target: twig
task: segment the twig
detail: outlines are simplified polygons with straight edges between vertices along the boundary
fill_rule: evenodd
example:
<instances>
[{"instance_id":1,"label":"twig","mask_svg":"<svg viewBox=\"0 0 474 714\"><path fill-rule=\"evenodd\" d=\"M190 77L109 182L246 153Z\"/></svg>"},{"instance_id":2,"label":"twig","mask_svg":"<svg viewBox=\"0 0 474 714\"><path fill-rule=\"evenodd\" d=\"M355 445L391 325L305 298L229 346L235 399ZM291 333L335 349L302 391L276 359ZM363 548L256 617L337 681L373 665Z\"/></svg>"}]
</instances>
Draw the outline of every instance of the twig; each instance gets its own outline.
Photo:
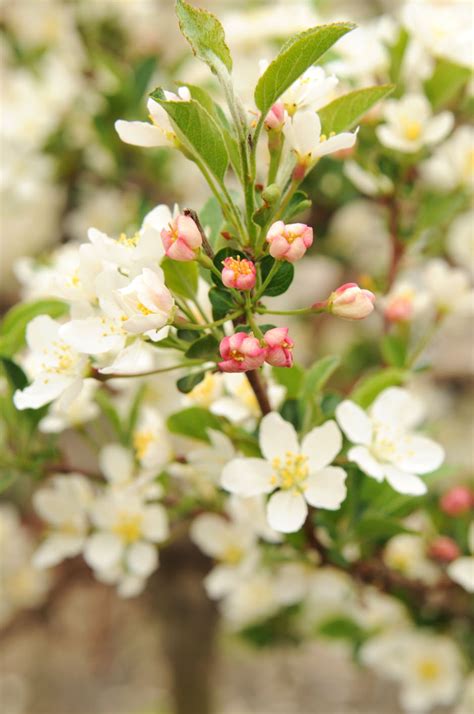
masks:
<instances>
[{"instance_id":1,"label":"twig","mask_svg":"<svg viewBox=\"0 0 474 714\"><path fill-rule=\"evenodd\" d=\"M258 370L252 370L245 373L254 393L260 408L263 415L265 415L272 411L272 409L268 397L266 388L262 381Z\"/></svg>"},{"instance_id":2,"label":"twig","mask_svg":"<svg viewBox=\"0 0 474 714\"><path fill-rule=\"evenodd\" d=\"M188 209L184 209L184 215L190 217L195 223L201 235L202 240L202 244L204 251L208 257L212 260L214 259L214 253L212 247L208 241L205 233L196 211L186 208Z\"/></svg>"}]
</instances>

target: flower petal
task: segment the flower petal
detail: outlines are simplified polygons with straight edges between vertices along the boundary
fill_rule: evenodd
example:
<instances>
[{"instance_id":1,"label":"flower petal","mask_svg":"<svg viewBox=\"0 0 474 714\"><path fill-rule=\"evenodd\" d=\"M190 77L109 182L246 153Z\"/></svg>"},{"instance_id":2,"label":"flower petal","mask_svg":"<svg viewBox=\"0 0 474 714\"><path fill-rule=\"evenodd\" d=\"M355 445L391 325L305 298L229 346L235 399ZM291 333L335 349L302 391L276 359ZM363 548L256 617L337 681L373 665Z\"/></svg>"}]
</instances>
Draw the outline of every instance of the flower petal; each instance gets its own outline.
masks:
<instances>
[{"instance_id":1,"label":"flower petal","mask_svg":"<svg viewBox=\"0 0 474 714\"><path fill-rule=\"evenodd\" d=\"M362 408L350 400L345 400L336 407L336 416L338 423L349 440L356 444L369 445L372 439L372 424L370 419Z\"/></svg>"},{"instance_id":2,"label":"flower petal","mask_svg":"<svg viewBox=\"0 0 474 714\"><path fill-rule=\"evenodd\" d=\"M258 495L264 493L269 493L275 488L271 483L272 469L271 465L265 460L256 458L239 458L231 461L224 467L221 478L221 484L224 489L232 493L246 497Z\"/></svg>"},{"instance_id":3,"label":"flower petal","mask_svg":"<svg viewBox=\"0 0 474 714\"><path fill-rule=\"evenodd\" d=\"M81 552L84 541L83 537L69 535L53 534L44 540L36 551L32 560L34 566L38 568L48 568L56 565L66 558L73 557L77 555Z\"/></svg>"},{"instance_id":4,"label":"flower petal","mask_svg":"<svg viewBox=\"0 0 474 714\"><path fill-rule=\"evenodd\" d=\"M428 473L437 469L443 462L445 454L443 448L436 442L426 437L417 435L407 436L401 445L399 453L394 460L395 465L402 471L408 471L420 474Z\"/></svg>"},{"instance_id":5,"label":"flower petal","mask_svg":"<svg viewBox=\"0 0 474 714\"><path fill-rule=\"evenodd\" d=\"M277 412L271 412L263 418L261 422L259 436L260 446L263 456L271 462L274 458L284 456L287 451L297 454L300 450L296 432L292 424L285 420Z\"/></svg>"},{"instance_id":6,"label":"flower petal","mask_svg":"<svg viewBox=\"0 0 474 714\"><path fill-rule=\"evenodd\" d=\"M190 529L190 536L192 541L207 555L214 558L219 557L222 553L226 541L229 524L220 516L211 513L198 516L193 522Z\"/></svg>"},{"instance_id":7,"label":"flower petal","mask_svg":"<svg viewBox=\"0 0 474 714\"><path fill-rule=\"evenodd\" d=\"M109 482L117 484L129 481L133 475L133 458L131 452L121 445L117 444L109 444L103 447L100 452L99 459L100 470Z\"/></svg>"},{"instance_id":8,"label":"flower petal","mask_svg":"<svg viewBox=\"0 0 474 714\"><path fill-rule=\"evenodd\" d=\"M426 484L417 476L400 470L394 466L384 465L384 469L386 478L391 487L398 492L404 494L417 496L425 494L427 490Z\"/></svg>"},{"instance_id":9,"label":"flower petal","mask_svg":"<svg viewBox=\"0 0 474 714\"><path fill-rule=\"evenodd\" d=\"M305 494L306 501L313 506L330 510L337 510L346 497L347 489L345 485L345 481L347 477L345 470L339 467L333 467L329 466L320 470L309 477Z\"/></svg>"},{"instance_id":10,"label":"flower petal","mask_svg":"<svg viewBox=\"0 0 474 714\"><path fill-rule=\"evenodd\" d=\"M168 537L169 531L167 514L165 508L158 504L145 506L143 510L143 518L141 528L144 537L153 542L162 542Z\"/></svg>"},{"instance_id":11,"label":"flower petal","mask_svg":"<svg viewBox=\"0 0 474 714\"><path fill-rule=\"evenodd\" d=\"M86 542L84 550L84 558L87 564L94 569L101 570L106 570L116 565L120 559L122 554L122 544L118 536L111 533L98 532L92 535Z\"/></svg>"},{"instance_id":12,"label":"flower petal","mask_svg":"<svg viewBox=\"0 0 474 714\"><path fill-rule=\"evenodd\" d=\"M467 592L474 593L474 557L461 557L450 564L447 569L447 573L452 580L463 587Z\"/></svg>"},{"instance_id":13,"label":"flower petal","mask_svg":"<svg viewBox=\"0 0 474 714\"><path fill-rule=\"evenodd\" d=\"M127 565L134 575L144 578L148 577L158 567L158 552L156 547L149 543L140 541L130 545L128 549L127 548L126 559Z\"/></svg>"},{"instance_id":14,"label":"flower petal","mask_svg":"<svg viewBox=\"0 0 474 714\"><path fill-rule=\"evenodd\" d=\"M308 457L309 463L310 473L314 472L330 464L341 449L342 443L342 435L335 421L331 420L325 423L321 426L313 429L306 435L302 443L301 450L302 454Z\"/></svg>"},{"instance_id":15,"label":"flower petal","mask_svg":"<svg viewBox=\"0 0 474 714\"><path fill-rule=\"evenodd\" d=\"M115 128L121 140L125 143L141 147L147 147L168 146L169 144L165 133L159 128L148 122L118 120L115 123Z\"/></svg>"},{"instance_id":16,"label":"flower petal","mask_svg":"<svg viewBox=\"0 0 474 714\"><path fill-rule=\"evenodd\" d=\"M383 481L384 475L384 471L381 464L374 458L367 447L363 446L355 446L348 451L348 459L356 463L363 472L380 482Z\"/></svg>"},{"instance_id":17,"label":"flower petal","mask_svg":"<svg viewBox=\"0 0 474 714\"><path fill-rule=\"evenodd\" d=\"M298 531L304 523L308 511L306 502L304 498L299 492L292 490L287 491L279 490L270 497L267 506L267 518L270 526L275 530L279 532L288 533Z\"/></svg>"},{"instance_id":18,"label":"flower petal","mask_svg":"<svg viewBox=\"0 0 474 714\"><path fill-rule=\"evenodd\" d=\"M370 409L370 414L376 421L392 425L398 428L402 427L408 429L417 425L423 418L424 407L420 400L413 395L406 389L399 387L391 387L384 390L375 400Z\"/></svg>"}]
</instances>

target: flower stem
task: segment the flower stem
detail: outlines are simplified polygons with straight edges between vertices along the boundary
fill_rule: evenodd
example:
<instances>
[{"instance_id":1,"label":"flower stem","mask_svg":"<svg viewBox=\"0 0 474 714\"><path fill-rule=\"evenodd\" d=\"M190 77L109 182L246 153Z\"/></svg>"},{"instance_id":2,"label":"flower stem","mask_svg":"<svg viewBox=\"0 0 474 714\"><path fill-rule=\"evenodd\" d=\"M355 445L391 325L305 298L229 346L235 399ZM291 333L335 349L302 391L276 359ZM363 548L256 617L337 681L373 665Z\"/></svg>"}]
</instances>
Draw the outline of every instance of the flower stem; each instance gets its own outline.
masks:
<instances>
[{"instance_id":1,"label":"flower stem","mask_svg":"<svg viewBox=\"0 0 474 714\"><path fill-rule=\"evenodd\" d=\"M245 373L248 381L255 395L261 411L264 416L273 410L272 409L268 397L266 387L261 378L261 376L258 370L252 370Z\"/></svg>"}]
</instances>

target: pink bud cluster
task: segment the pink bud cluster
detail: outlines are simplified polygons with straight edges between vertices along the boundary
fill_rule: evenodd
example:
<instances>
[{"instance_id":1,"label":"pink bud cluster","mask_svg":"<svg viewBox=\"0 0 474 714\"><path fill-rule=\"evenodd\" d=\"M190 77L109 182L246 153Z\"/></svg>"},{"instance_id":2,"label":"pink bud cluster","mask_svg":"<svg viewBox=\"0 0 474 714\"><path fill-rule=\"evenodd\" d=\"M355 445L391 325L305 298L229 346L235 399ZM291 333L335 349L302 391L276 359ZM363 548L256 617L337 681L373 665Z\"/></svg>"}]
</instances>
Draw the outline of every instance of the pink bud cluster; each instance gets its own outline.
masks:
<instances>
[{"instance_id":1,"label":"pink bud cluster","mask_svg":"<svg viewBox=\"0 0 474 714\"><path fill-rule=\"evenodd\" d=\"M439 536L433 540L429 546L428 553L431 558L440 562L448 563L458 558L461 554L460 549L456 542L452 538L445 536Z\"/></svg>"},{"instance_id":2,"label":"pink bud cluster","mask_svg":"<svg viewBox=\"0 0 474 714\"><path fill-rule=\"evenodd\" d=\"M194 220L189 216L180 214L169 224L169 228L161 230L161 236L166 256L174 260L185 262L194 260L202 244L202 236Z\"/></svg>"},{"instance_id":3,"label":"pink bud cluster","mask_svg":"<svg viewBox=\"0 0 474 714\"><path fill-rule=\"evenodd\" d=\"M252 261L245 259L241 259L239 255L237 258L231 257L226 258L223 262L222 281L226 287L244 291L251 290L255 286L256 280L256 269L255 265Z\"/></svg>"},{"instance_id":4,"label":"pink bud cluster","mask_svg":"<svg viewBox=\"0 0 474 714\"><path fill-rule=\"evenodd\" d=\"M288 335L288 327L268 329L261 341L252 334L248 334L244 332L238 332L223 338L219 347L222 360L218 365L222 372L243 372L259 368L265 361L273 366L291 367L293 363L293 357L292 352L294 343Z\"/></svg>"},{"instance_id":5,"label":"pink bud cluster","mask_svg":"<svg viewBox=\"0 0 474 714\"><path fill-rule=\"evenodd\" d=\"M271 256L278 260L284 260L292 263L302 258L306 251L313 243L313 229L305 224L301 223L289 224L285 225L284 221L276 221L270 228L267 233L266 240L269 244L269 251Z\"/></svg>"}]
</instances>

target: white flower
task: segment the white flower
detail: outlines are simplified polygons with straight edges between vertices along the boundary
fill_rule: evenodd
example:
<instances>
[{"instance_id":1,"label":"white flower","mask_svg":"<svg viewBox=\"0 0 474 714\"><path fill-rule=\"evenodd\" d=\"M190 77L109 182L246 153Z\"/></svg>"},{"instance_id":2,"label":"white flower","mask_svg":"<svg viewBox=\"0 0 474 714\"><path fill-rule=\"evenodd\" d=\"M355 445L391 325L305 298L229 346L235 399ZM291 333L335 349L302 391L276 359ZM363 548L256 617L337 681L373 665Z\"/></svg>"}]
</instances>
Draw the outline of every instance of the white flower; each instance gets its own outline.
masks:
<instances>
[{"instance_id":1,"label":"white flower","mask_svg":"<svg viewBox=\"0 0 474 714\"><path fill-rule=\"evenodd\" d=\"M447 569L447 572L450 578L470 593L474 593L474 522L469 526L468 544L471 555L461 557L450 563Z\"/></svg>"},{"instance_id":2,"label":"white flower","mask_svg":"<svg viewBox=\"0 0 474 714\"><path fill-rule=\"evenodd\" d=\"M388 567L401 573L409 578L423 581L429 584L433 584L440 577L440 572L437 566L426 557L426 548L423 540L419 535L405 533L401 533L391 538L386 545L383 554L383 559Z\"/></svg>"},{"instance_id":3,"label":"white flower","mask_svg":"<svg viewBox=\"0 0 474 714\"><path fill-rule=\"evenodd\" d=\"M221 484L227 491L246 497L272 493L267 505L267 516L270 527L281 532L293 532L302 527L308 512L307 503L313 506L333 510L338 509L346 494L345 480L346 474L343 468L328 466L340 451L342 440L340 432L335 422L330 421L314 429L305 436L300 448L294 427L273 411L263 418L260 427L260 447L264 458L237 458L226 465L222 473Z\"/></svg>"},{"instance_id":4,"label":"white flower","mask_svg":"<svg viewBox=\"0 0 474 714\"><path fill-rule=\"evenodd\" d=\"M39 489L33 496L33 502L35 509L42 519L47 522L50 528L45 539L36 551L33 560L34 565L39 568L45 568L55 566L65 558L77 556L82 551L90 528L87 510L94 497L94 493L88 480L80 474L59 474L47 485Z\"/></svg>"},{"instance_id":5,"label":"white flower","mask_svg":"<svg viewBox=\"0 0 474 714\"><path fill-rule=\"evenodd\" d=\"M142 147L148 147L171 146L175 145L177 140L166 111L159 103L150 98L147 104L151 123L138 121L129 121L119 120L115 122L115 127L120 139L126 143ZM165 91L165 96L168 101L189 101L191 97L188 87L180 87L178 90L178 95Z\"/></svg>"},{"instance_id":6,"label":"white flower","mask_svg":"<svg viewBox=\"0 0 474 714\"><path fill-rule=\"evenodd\" d=\"M403 708L410 712L425 712L438 705L451 705L459 694L462 678L462 662L460 653L453 641L446 637L422 631L407 631L401 632L386 633L370 640L361 650L362 661L380 674L399 683L401 687L401 703Z\"/></svg>"},{"instance_id":7,"label":"white flower","mask_svg":"<svg viewBox=\"0 0 474 714\"><path fill-rule=\"evenodd\" d=\"M391 193L393 189L393 183L389 177L381 173L375 174L364 169L356 162L351 160L344 163L343 172L359 191L369 196L376 196Z\"/></svg>"},{"instance_id":8,"label":"white flower","mask_svg":"<svg viewBox=\"0 0 474 714\"><path fill-rule=\"evenodd\" d=\"M88 378L84 380L83 387L80 393L72 402L64 404L61 399L52 403L47 414L39 423L39 430L45 433L58 433L66 429L83 424L96 418L100 412L98 404L93 400L100 383L93 379Z\"/></svg>"},{"instance_id":9,"label":"white flower","mask_svg":"<svg viewBox=\"0 0 474 714\"><path fill-rule=\"evenodd\" d=\"M32 383L22 390L16 390L14 397L14 403L17 409L21 410L29 408L36 409L60 397L64 408L80 393L87 368L87 358L77 352L68 340L61 336L61 324L46 315L40 315L27 324L26 340L29 351L25 365L28 376L33 379Z\"/></svg>"},{"instance_id":10,"label":"white flower","mask_svg":"<svg viewBox=\"0 0 474 714\"><path fill-rule=\"evenodd\" d=\"M218 482L224 466L229 461L235 456L235 451L231 440L219 430L207 429L210 444L202 444L185 452L186 463L175 462L167 467L167 472L176 477L183 478L197 489L201 495L211 497L215 492L215 487Z\"/></svg>"},{"instance_id":11,"label":"white flower","mask_svg":"<svg viewBox=\"0 0 474 714\"><path fill-rule=\"evenodd\" d=\"M318 115L313 111L306 110L296 113L292 120L286 124L284 131L290 147L296 155L298 165L310 168L319 158L335 152L353 147L355 143L357 132L344 132L328 136L321 133L321 123Z\"/></svg>"},{"instance_id":12,"label":"white flower","mask_svg":"<svg viewBox=\"0 0 474 714\"><path fill-rule=\"evenodd\" d=\"M446 249L449 255L456 264L469 270L472 278L474 278L474 210L469 211L461 214L454 219L448 231Z\"/></svg>"},{"instance_id":13,"label":"white flower","mask_svg":"<svg viewBox=\"0 0 474 714\"><path fill-rule=\"evenodd\" d=\"M138 471L131 451L118 443L111 443L103 447L99 454L99 463L101 472L108 482L108 492L120 492L125 493L124 488L129 494L138 493L147 501L160 498L163 492L162 486L155 482L155 471Z\"/></svg>"},{"instance_id":14,"label":"white flower","mask_svg":"<svg viewBox=\"0 0 474 714\"><path fill-rule=\"evenodd\" d=\"M385 78L390 64L390 55L385 43L393 44L396 25L392 19L387 16L382 17L359 26L342 37L334 48L339 58L328 63L329 68L338 75L345 78L355 78L359 86L376 83L381 78Z\"/></svg>"},{"instance_id":15,"label":"white flower","mask_svg":"<svg viewBox=\"0 0 474 714\"><path fill-rule=\"evenodd\" d=\"M431 259L424 267L421 277L424 285L437 311L442 313L461 312L474 312L474 293L471 287L468 274L462 269L450 267L448 263L442 259Z\"/></svg>"},{"instance_id":16,"label":"white flower","mask_svg":"<svg viewBox=\"0 0 474 714\"><path fill-rule=\"evenodd\" d=\"M432 156L420 165L420 173L423 181L437 190L451 191L459 187L465 187L472 191L474 187L474 128L470 126L459 126L450 137L433 152Z\"/></svg>"},{"instance_id":17,"label":"white flower","mask_svg":"<svg viewBox=\"0 0 474 714\"><path fill-rule=\"evenodd\" d=\"M288 114L291 118L298 111L309 110L316 111L326 104L330 102L334 94L334 90L338 83L337 77L333 75L327 76L325 70L321 67L310 67L288 88L280 98L283 103Z\"/></svg>"},{"instance_id":18,"label":"white flower","mask_svg":"<svg viewBox=\"0 0 474 714\"><path fill-rule=\"evenodd\" d=\"M170 460L172 455L168 432L167 431L161 414L155 409L145 405L141 410L137 423L132 435L132 441L136 458L143 467L147 469L161 470Z\"/></svg>"},{"instance_id":19,"label":"white flower","mask_svg":"<svg viewBox=\"0 0 474 714\"><path fill-rule=\"evenodd\" d=\"M408 94L399 100L387 100L384 104L383 112L386 123L378 126L376 131L379 141L388 148L407 153L415 153L425 146L430 146L439 142L446 137L453 125L454 118L451 112L445 111L433 117L431 106L427 98L421 94Z\"/></svg>"},{"instance_id":20,"label":"white flower","mask_svg":"<svg viewBox=\"0 0 474 714\"><path fill-rule=\"evenodd\" d=\"M117 291L116 298L128 319L123 320L123 328L133 334L148 334L154 342L160 339L158 330L169 322L173 312L174 304L174 299L165 284L163 270L156 268L152 270L144 267L140 275L134 278L128 286Z\"/></svg>"},{"instance_id":21,"label":"white flower","mask_svg":"<svg viewBox=\"0 0 474 714\"><path fill-rule=\"evenodd\" d=\"M355 445L348 451L348 458L356 463L362 471L379 482L386 480L397 491L404 494L419 495L426 493L426 486L417 474L424 474L436 470L443 463L444 453L442 447L430 439L413 433L413 429L422 417L421 403L406 390L398 387L390 387L379 395L367 413L359 406L350 400L344 400L336 409L337 421L348 438Z\"/></svg>"},{"instance_id":22,"label":"white flower","mask_svg":"<svg viewBox=\"0 0 474 714\"><path fill-rule=\"evenodd\" d=\"M164 541L168 536L168 523L165 509L159 504L146 502L140 494L129 489L121 489L107 492L93 502L90 508L90 517L97 531L87 539L84 548L84 559L97 572L99 577L107 577L107 574L120 572L121 567L128 573L142 579L148 577L158 566L158 553L155 544Z\"/></svg>"}]
</instances>

